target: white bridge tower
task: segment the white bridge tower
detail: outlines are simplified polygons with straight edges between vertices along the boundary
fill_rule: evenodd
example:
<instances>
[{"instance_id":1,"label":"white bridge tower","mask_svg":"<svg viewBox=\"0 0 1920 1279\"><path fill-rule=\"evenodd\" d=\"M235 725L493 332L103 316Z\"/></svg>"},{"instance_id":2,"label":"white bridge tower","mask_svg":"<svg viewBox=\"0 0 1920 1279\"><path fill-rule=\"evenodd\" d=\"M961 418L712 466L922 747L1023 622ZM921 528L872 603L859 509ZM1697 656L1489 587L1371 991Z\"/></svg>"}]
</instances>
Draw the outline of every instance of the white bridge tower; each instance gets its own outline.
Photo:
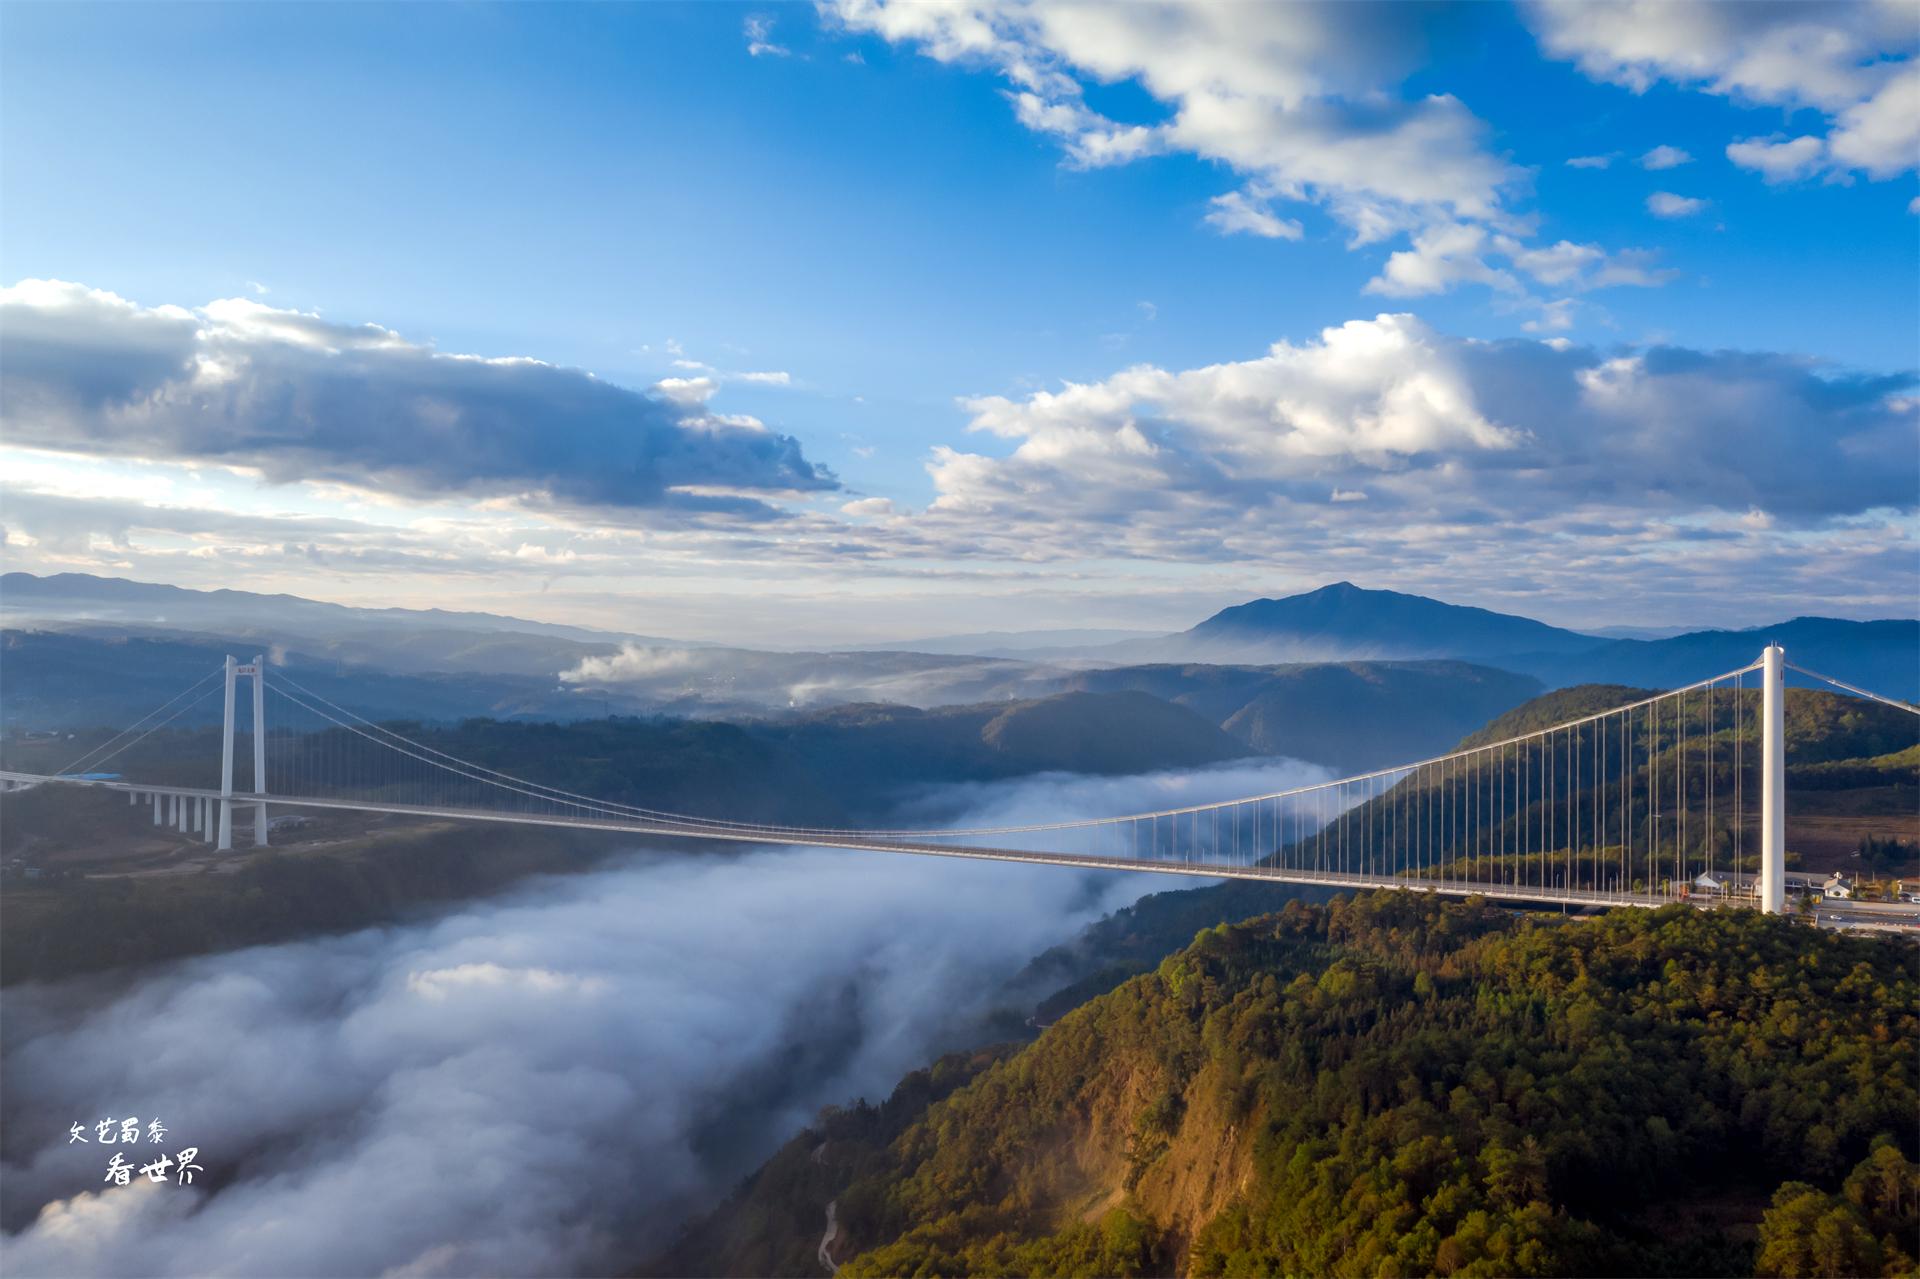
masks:
<instances>
[{"instance_id":1,"label":"white bridge tower","mask_svg":"<svg viewBox=\"0 0 1920 1279\"><path fill-rule=\"evenodd\" d=\"M229 654L224 661L225 689L221 793L217 849L232 849L232 829L237 680L243 676L251 678L252 704L253 792L257 797L266 795L264 699L264 655L257 655L251 663L242 664ZM254 844L259 847L268 845L267 808L265 802L254 802Z\"/></svg>"},{"instance_id":2,"label":"white bridge tower","mask_svg":"<svg viewBox=\"0 0 1920 1279\"><path fill-rule=\"evenodd\" d=\"M1786 825L1784 715L1784 648L1772 643L1762 653L1762 712L1761 716L1762 762L1759 905L1765 913L1783 913L1785 906L1785 829Z\"/></svg>"}]
</instances>

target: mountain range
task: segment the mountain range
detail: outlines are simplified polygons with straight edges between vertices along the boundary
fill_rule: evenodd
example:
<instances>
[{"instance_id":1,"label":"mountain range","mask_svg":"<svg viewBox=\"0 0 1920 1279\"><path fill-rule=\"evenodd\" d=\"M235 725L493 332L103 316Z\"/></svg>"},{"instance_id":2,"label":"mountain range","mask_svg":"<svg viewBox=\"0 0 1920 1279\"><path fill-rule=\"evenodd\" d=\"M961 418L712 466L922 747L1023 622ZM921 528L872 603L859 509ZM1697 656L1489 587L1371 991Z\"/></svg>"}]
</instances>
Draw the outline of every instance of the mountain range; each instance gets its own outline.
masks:
<instances>
[{"instance_id":1,"label":"mountain range","mask_svg":"<svg viewBox=\"0 0 1920 1279\"><path fill-rule=\"evenodd\" d=\"M1747 664L1769 643L1780 643L1797 663L1890 695L1912 698L1920 691L1920 621L1905 619L1861 621L1807 616L1749 629L1692 631L1662 638L1623 638L1579 633L1523 617L1340 582L1293 597L1256 600L1220 611L1185 632L1150 640L1131 641L1080 652L1104 661L1255 664L1447 658L1532 676L1551 688L1586 683L1609 683L1658 688L1682 685Z\"/></svg>"},{"instance_id":2,"label":"mountain range","mask_svg":"<svg viewBox=\"0 0 1920 1279\"><path fill-rule=\"evenodd\" d=\"M867 701L924 707L1023 700L1065 691L1138 690L1194 707L1255 750L1273 749L1308 702L1320 724L1334 707L1372 705L1391 685L1394 715L1426 717L1444 742L1540 690L1588 682L1668 688L1745 665L1769 642L1780 642L1799 664L1893 696L1920 696L1920 621L1800 618L1748 630L1702 630L1661 638L1623 638L1577 632L1519 616L1341 582L1298 595L1252 601L1226 609L1177 634L1085 644L1108 633L1084 631L998 632L918 641L927 647L802 651L727 647L471 612L356 608L284 595L195 590L84 575L0 575L0 620L11 637L8 718L17 720L22 706L46 706L26 658L49 659L46 640L23 644L24 634L56 632L97 645L139 639L196 650L266 651L347 686L382 689L365 711L431 717L460 713L574 719L619 712L757 717ZM115 682L140 678L103 655L69 671L61 697L106 697ZM1355 740L1340 751L1342 764L1370 758L1377 745ZM1417 674L1404 666L1416 662L1451 663L1450 671Z\"/></svg>"},{"instance_id":3,"label":"mountain range","mask_svg":"<svg viewBox=\"0 0 1920 1279\"><path fill-rule=\"evenodd\" d=\"M116 630L142 634L206 634L255 644L262 649L293 646L318 657L395 671L477 671L546 677L587 657L615 654L623 644L665 644L691 649L699 644L484 613L426 609L355 607L289 595L222 589L206 591L76 573L41 576L13 571L0 576L0 621L12 629L89 627L101 634Z\"/></svg>"},{"instance_id":4,"label":"mountain range","mask_svg":"<svg viewBox=\"0 0 1920 1279\"><path fill-rule=\"evenodd\" d=\"M1124 641L1101 650L1116 660L1258 664L1376 659L1444 658L1482 660L1524 653L1571 653L1593 647L1603 640L1522 617L1392 591L1366 590L1344 580L1297 596L1258 599L1221 610L1183 633L1144 640Z\"/></svg>"}]
</instances>

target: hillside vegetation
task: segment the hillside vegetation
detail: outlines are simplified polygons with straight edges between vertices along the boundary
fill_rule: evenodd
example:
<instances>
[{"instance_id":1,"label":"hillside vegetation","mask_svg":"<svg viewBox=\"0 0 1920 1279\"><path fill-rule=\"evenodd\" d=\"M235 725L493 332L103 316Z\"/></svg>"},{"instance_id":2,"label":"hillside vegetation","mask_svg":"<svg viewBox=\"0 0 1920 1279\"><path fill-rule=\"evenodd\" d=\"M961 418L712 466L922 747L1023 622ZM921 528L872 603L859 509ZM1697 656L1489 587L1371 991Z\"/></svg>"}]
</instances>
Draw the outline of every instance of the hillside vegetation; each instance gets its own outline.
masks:
<instances>
[{"instance_id":1,"label":"hillside vegetation","mask_svg":"<svg viewBox=\"0 0 1920 1279\"><path fill-rule=\"evenodd\" d=\"M1533 678L1458 661L1349 661L1277 666L1146 665L1083 672L1072 678L1072 686L1091 691L1135 690L1185 706L1216 723L1255 752L1306 759L1343 772L1356 772L1437 753L1480 725L1539 693L1541 684Z\"/></svg>"},{"instance_id":2,"label":"hillside vegetation","mask_svg":"<svg viewBox=\"0 0 1920 1279\"><path fill-rule=\"evenodd\" d=\"M1159 967L1070 1014L1022 1052L947 1063L882 1106L827 1113L659 1263L673 1273L810 1274L827 1202L836 1205L842 1275L1103 1275L1910 1274L1920 1218L1920 1169L1915 1166L1917 984L1907 947L1816 931L1750 912L1668 909L1569 921L1379 893L1210 929Z\"/></svg>"},{"instance_id":3,"label":"hillside vegetation","mask_svg":"<svg viewBox=\"0 0 1920 1279\"><path fill-rule=\"evenodd\" d=\"M617 836L553 828L391 819L329 822L335 836L258 851L251 848L250 815L243 815L234 853L214 856L200 838L149 825L147 806L127 807L118 795L95 791L62 793L43 788L0 796L0 856L42 864L50 873L34 881L9 876L0 895L0 984L47 980L368 926L496 892L533 874L574 872L598 865L626 846ZM185 857L205 858L205 869L180 869Z\"/></svg>"},{"instance_id":4,"label":"hillside vegetation","mask_svg":"<svg viewBox=\"0 0 1920 1279\"><path fill-rule=\"evenodd\" d=\"M1792 688L1786 689L1783 722L1790 765L1806 765L1881 755L1906 749L1920 739L1920 718L1896 708L1829 691ZM1500 741L1659 695L1662 690L1607 684L1584 684L1543 694L1496 717L1458 744L1463 749ZM1729 733L1737 726L1750 742L1757 726L1762 694L1753 687L1735 690L1718 686L1709 699L1696 691L1683 702L1677 722L1672 699L1661 705L1654 722L1664 741L1674 738L1681 722L1693 738L1710 724L1716 733Z\"/></svg>"},{"instance_id":5,"label":"hillside vegetation","mask_svg":"<svg viewBox=\"0 0 1920 1279\"><path fill-rule=\"evenodd\" d=\"M1650 691L1607 685L1589 685L1547 693L1495 719L1460 743L1462 749L1524 740L1412 775L1314 830L1283 855L1290 864L1347 849L1388 871L1444 867L1444 874L1483 881L1660 888L1710 870L1757 870L1760 779L1759 692L1701 692L1539 737L1524 736L1650 697ZM1788 689L1785 710L1791 855L1800 843L1831 856L1833 815L1843 814L1847 846L1863 835L1910 838L1920 821L1920 770L1912 750L1920 741L1920 717L1893 707L1822 691Z\"/></svg>"},{"instance_id":6,"label":"hillside vegetation","mask_svg":"<svg viewBox=\"0 0 1920 1279\"><path fill-rule=\"evenodd\" d=\"M776 720L747 722L623 717L568 722L471 719L448 724L393 723L407 737L462 760L597 799L701 815L770 822L837 824L885 813L909 790L942 783L995 781L1054 770L1106 775L1215 764L1246 755L1246 747L1192 711L1139 693L1074 693L1026 701L923 710L899 705L853 705ZM396 774L416 779L426 772L340 728L272 739L268 772L281 793L333 793L294 789L314 778L361 795L412 801L419 793L393 781ZM218 776L218 730L156 733L113 759L108 767L144 781L207 786ZM0 742L0 761L21 771L57 770L108 733L98 732L48 743Z\"/></svg>"},{"instance_id":7,"label":"hillside vegetation","mask_svg":"<svg viewBox=\"0 0 1920 1279\"><path fill-rule=\"evenodd\" d=\"M252 854L250 814L234 855L212 857L200 837L150 825L146 810L108 792L42 788L0 796L0 857L53 874L11 879L0 901L0 982L46 979L355 927L396 918L404 912L495 892L527 874L581 869L632 841L615 835L479 823L385 824L317 847ZM1075 693L1027 702L923 711L908 707L849 707L773 723L737 725L708 721L613 719L567 723L472 720L446 726L402 725L410 739L487 767L611 801L768 822L844 824L883 814L902 792L943 782L1001 780L1053 769L1097 773L1208 765L1243 754L1239 743L1189 710L1136 693ZM426 798L417 787L393 780L393 759L338 729L272 741L269 772L278 792L316 776L352 793L410 803ZM157 783L210 786L218 774L219 734L202 729L153 734L111 764L130 776ZM81 754L89 740L6 741L0 760L24 771L55 770ZM468 785L461 799L485 803L489 796Z\"/></svg>"},{"instance_id":8,"label":"hillside vegetation","mask_svg":"<svg viewBox=\"0 0 1920 1279\"><path fill-rule=\"evenodd\" d=\"M828 786L844 788L847 806L872 809L874 794L890 800L904 788L942 782L989 781L1047 771L1110 775L1213 764L1247 755L1246 747L1193 710L1136 691L1077 692L1018 702L922 709L896 705L855 705L746 726L744 731L787 752Z\"/></svg>"}]
</instances>

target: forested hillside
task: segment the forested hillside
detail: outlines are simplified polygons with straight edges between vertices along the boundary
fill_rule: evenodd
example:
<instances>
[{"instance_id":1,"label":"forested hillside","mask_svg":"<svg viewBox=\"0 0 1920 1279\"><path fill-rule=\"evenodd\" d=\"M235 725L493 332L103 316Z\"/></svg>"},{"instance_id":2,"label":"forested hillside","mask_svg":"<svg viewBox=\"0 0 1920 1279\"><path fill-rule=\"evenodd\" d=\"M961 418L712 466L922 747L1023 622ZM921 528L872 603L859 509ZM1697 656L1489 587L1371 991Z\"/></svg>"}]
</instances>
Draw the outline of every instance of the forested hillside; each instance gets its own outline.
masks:
<instances>
[{"instance_id":1,"label":"forested hillside","mask_svg":"<svg viewBox=\"0 0 1920 1279\"><path fill-rule=\"evenodd\" d=\"M1106 775L1211 765L1246 755L1246 747L1193 711L1136 692L1078 693L1024 701L924 709L895 705L854 705L780 719L739 723L659 717L619 717L569 722L472 719L444 724L391 722L410 739L472 763L599 799L704 815L807 824L845 822L886 812L908 789L941 783L994 781L1054 770ZM269 752L270 788L282 793L328 793L302 789L313 779L373 796L391 783L396 756L379 752L345 728L274 738ZM218 775L218 730L162 731L113 756L111 768L150 782L206 785ZM0 742L0 762L23 771L57 770L111 734L99 730L70 739Z\"/></svg>"},{"instance_id":2,"label":"forested hillside","mask_svg":"<svg viewBox=\"0 0 1920 1279\"><path fill-rule=\"evenodd\" d=\"M1057 693L1144 694L1186 708L1230 734L1246 753L1289 755L1347 772L1429 754L1541 690L1535 678L1456 661L1358 662L1271 667L1153 666L1083 671L1017 662L883 652L786 654L703 648L658 656L656 673L644 679L566 682L557 673L609 651L553 636L425 630L390 659L391 636L369 651L307 638L275 652L280 676L372 719L451 724L467 718L572 722L622 716L723 717L784 727L795 741L835 723L888 721L908 732L916 706L935 716L993 708L996 712ZM0 629L8 692L0 731L83 731L121 724L170 698L219 665L224 653L269 647L261 638L167 633L147 635L93 628L62 631ZM1147 707L1140 722L1101 747L1133 742L1142 753L1170 722ZM207 697L181 711L176 728L217 724L222 713L218 697ZM571 658L540 663L555 645L571 648ZM276 698L268 718L283 721L288 711Z\"/></svg>"},{"instance_id":3,"label":"forested hillside","mask_svg":"<svg viewBox=\"0 0 1920 1279\"><path fill-rule=\"evenodd\" d=\"M1173 664L1132 666L1080 672L1070 678L1071 686L1092 691L1137 690L1188 707L1218 724L1255 752L1307 759L1345 774L1436 754L1468 732L1540 692L1541 684L1531 677L1457 661L1346 661L1272 666Z\"/></svg>"},{"instance_id":4,"label":"forested hillside","mask_svg":"<svg viewBox=\"0 0 1920 1279\"><path fill-rule=\"evenodd\" d=\"M663 1274L810 1274L830 1202L842 1276L985 1274L1889 1275L1911 1273L1920 1218L1920 1170L1915 1164L1917 985L1910 947L1825 933L1749 912L1629 912L1572 921L1379 893L1210 929L1159 967L1073 1012L1018 1054L952 1060L908 1082L888 1105L828 1112L656 1265Z\"/></svg>"},{"instance_id":5,"label":"forested hillside","mask_svg":"<svg viewBox=\"0 0 1920 1279\"><path fill-rule=\"evenodd\" d=\"M406 910L492 891L527 873L581 868L629 840L484 824L437 823L410 832L385 824L320 827L253 865L236 868L251 846L250 814L236 855L217 867L180 865L205 850L199 837L159 829L116 793L42 787L0 796L0 859L35 868L36 879L12 878L0 900L0 980L44 979L385 921ZM572 722L471 720L447 725L397 725L412 741L492 769L601 799L743 820L815 825L852 824L886 814L902 794L943 783L997 781L1055 769L1100 774L1205 766L1241 756L1245 748L1192 711L1137 693L1072 693L1033 701L927 710L896 706L848 707L770 723L624 718ZM268 755L271 792L319 795L341 786L362 797L419 803L424 768L376 749L344 728L272 740ZM111 761L110 768L152 783L209 786L219 777L220 735L205 728L154 732ZM108 735L0 741L0 764L25 771L58 771ZM1115 961L1099 956L1020 988L1021 1012L1053 990ZM458 799L482 803L498 799L470 784ZM251 783L244 737L239 784ZM1108 976L1102 990L1135 968Z\"/></svg>"}]
</instances>

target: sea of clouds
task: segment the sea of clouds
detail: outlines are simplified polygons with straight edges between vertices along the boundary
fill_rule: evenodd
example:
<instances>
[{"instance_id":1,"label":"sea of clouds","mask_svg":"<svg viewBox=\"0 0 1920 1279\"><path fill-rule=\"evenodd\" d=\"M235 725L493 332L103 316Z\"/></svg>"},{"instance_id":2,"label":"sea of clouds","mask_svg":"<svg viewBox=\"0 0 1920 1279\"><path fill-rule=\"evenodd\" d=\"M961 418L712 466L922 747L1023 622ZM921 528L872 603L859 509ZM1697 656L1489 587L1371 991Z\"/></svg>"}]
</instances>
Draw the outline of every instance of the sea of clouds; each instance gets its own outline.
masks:
<instances>
[{"instance_id":1,"label":"sea of clouds","mask_svg":"<svg viewBox=\"0 0 1920 1279\"><path fill-rule=\"evenodd\" d=\"M165 964L137 981L16 987L5 994L4 1179L0 1181L0 1269L11 1275L416 1275L601 1273L632 1269L826 1105L885 1096L899 1078L976 1026L1028 958L1143 893L1193 885L1194 880L830 850L758 849L738 854L638 853L596 873L542 879L427 921ZM1326 776L1311 764L1269 760L1128 778L1045 777L925 795L920 802L984 823L1149 809L1302 784ZM69 1142L69 1125L130 1117L162 1119L169 1137L128 1157L200 1147L196 1184L102 1184L113 1146Z\"/></svg>"}]
</instances>

